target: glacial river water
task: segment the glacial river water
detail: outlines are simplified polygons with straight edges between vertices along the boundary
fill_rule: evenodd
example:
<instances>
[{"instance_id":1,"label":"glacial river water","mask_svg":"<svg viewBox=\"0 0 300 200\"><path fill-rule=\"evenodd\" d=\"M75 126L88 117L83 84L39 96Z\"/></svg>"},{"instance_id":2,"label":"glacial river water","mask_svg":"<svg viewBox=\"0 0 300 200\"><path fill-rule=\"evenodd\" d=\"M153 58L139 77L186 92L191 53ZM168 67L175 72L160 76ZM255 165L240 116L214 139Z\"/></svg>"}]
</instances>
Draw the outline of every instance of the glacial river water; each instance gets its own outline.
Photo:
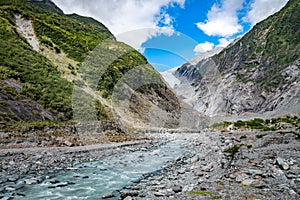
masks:
<instances>
[{"instance_id":1,"label":"glacial river water","mask_svg":"<svg viewBox=\"0 0 300 200\"><path fill-rule=\"evenodd\" d=\"M87 163L82 163L67 171L62 171L50 179L46 179L42 183L33 185L27 185L17 192L19 192L27 195L26 196L18 199L42 200L67 199L101 199L103 195L110 194L117 190L121 189L125 186L139 180L143 174L154 172L161 169L165 165L166 165L182 154L182 149L180 146L189 142L180 137L176 137L165 144L155 148L131 152L124 154L108 157L100 161ZM118 199L117 195L114 199Z\"/></svg>"}]
</instances>

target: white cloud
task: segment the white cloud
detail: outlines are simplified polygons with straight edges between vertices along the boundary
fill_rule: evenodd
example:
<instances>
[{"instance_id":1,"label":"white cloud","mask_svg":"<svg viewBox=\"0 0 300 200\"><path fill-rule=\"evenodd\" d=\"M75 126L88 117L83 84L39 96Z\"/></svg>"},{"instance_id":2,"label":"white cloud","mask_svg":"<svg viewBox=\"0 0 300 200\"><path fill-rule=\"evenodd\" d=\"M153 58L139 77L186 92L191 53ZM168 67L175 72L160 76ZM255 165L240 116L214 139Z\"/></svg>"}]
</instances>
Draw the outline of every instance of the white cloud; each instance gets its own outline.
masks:
<instances>
[{"instance_id":1,"label":"white cloud","mask_svg":"<svg viewBox=\"0 0 300 200\"><path fill-rule=\"evenodd\" d=\"M197 27L203 31L203 32L209 36L214 36L229 37L237 33L242 32L243 28L238 22L238 20L237 11L241 9L244 0L222 0L222 5L214 4L210 11L208 12L207 17L207 21L203 22L196 23Z\"/></svg>"},{"instance_id":2,"label":"white cloud","mask_svg":"<svg viewBox=\"0 0 300 200\"><path fill-rule=\"evenodd\" d=\"M172 25L173 19L168 13L166 13L162 16L161 21L161 22L167 26L168 26Z\"/></svg>"},{"instance_id":3,"label":"white cloud","mask_svg":"<svg viewBox=\"0 0 300 200\"><path fill-rule=\"evenodd\" d=\"M218 43L217 47L225 47L229 45L233 40L233 39L220 38L218 41L219 41L219 45Z\"/></svg>"},{"instance_id":4,"label":"white cloud","mask_svg":"<svg viewBox=\"0 0 300 200\"><path fill-rule=\"evenodd\" d=\"M175 33L174 29L173 29L169 27L164 27L160 28L158 27L156 28L151 28L139 29L126 32L117 35L117 39L120 41L127 43L125 44L129 44L133 47L141 52L145 51L144 50L144 48L142 48L142 44L149 39L156 36L161 35L171 36Z\"/></svg>"},{"instance_id":5,"label":"white cloud","mask_svg":"<svg viewBox=\"0 0 300 200\"><path fill-rule=\"evenodd\" d=\"M251 8L246 17L245 20L246 21L250 22L253 26L254 25L258 22L259 22L278 11L289 1L287 0L253 0L253 1L250 6Z\"/></svg>"},{"instance_id":6,"label":"white cloud","mask_svg":"<svg viewBox=\"0 0 300 200\"><path fill-rule=\"evenodd\" d=\"M209 42L205 41L207 42L201 43L195 46L194 51L197 55L198 54L206 52L212 50L214 48L214 44L210 42Z\"/></svg>"},{"instance_id":7,"label":"white cloud","mask_svg":"<svg viewBox=\"0 0 300 200\"><path fill-rule=\"evenodd\" d=\"M90 16L105 24L116 37L119 40L125 42L138 49L147 40L157 34L168 34L172 33L172 28L173 17L165 13L161 13L161 8L168 6L173 6L178 5L182 8L184 8L185 0L109 0L68 0L69 1L61 0L52 0L66 13L75 13L86 16ZM162 23L164 23L166 27L162 28L158 27L157 24L162 18Z\"/></svg>"}]
</instances>

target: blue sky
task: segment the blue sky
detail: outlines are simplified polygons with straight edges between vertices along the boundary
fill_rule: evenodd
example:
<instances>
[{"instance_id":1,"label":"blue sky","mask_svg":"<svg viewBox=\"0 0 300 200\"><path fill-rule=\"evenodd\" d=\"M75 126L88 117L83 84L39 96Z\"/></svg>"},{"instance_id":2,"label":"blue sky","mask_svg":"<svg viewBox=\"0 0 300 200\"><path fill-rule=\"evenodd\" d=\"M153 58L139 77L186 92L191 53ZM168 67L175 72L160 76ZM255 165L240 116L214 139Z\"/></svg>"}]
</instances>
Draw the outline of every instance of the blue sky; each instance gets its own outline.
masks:
<instances>
[{"instance_id":1,"label":"blue sky","mask_svg":"<svg viewBox=\"0 0 300 200\"><path fill-rule=\"evenodd\" d=\"M81 15L93 17L104 24L109 28L119 41L122 41L132 46L141 52L158 71L164 71L179 66L200 54L219 46L224 47L237 37L242 35L257 23L282 8L288 0L113 0L109 1L105 0L71 0L67 1L63 0L52 0L66 13L76 13Z\"/></svg>"},{"instance_id":2,"label":"blue sky","mask_svg":"<svg viewBox=\"0 0 300 200\"><path fill-rule=\"evenodd\" d=\"M202 50L195 51L195 47L199 44L208 44L203 46L203 52L220 45L219 39L226 40L225 44L221 44L221 46L225 46L233 39L247 32L251 27L251 23L247 21L243 21L242 18L246 16L245 8L238 11L236 13L238 17L239 21L243 28L242 30L225 37L217 34L208 35L196 25L198 23L207 21L207 14L212 7L215 5L222 9L222 1L200 0L187 0L183 9L180 5L168 6L161 8L163 12L172 17L172 27L175 32L172 36L159 35L148 40L142 44L144 50L143 53L148 59L148 61L156 67L158 71L164 71L174 67L179 66L198 55L202 53ZM164 19L163 17L162 20L158 22L158 26L163 27L166 25L163 23ZM246 5L251 1L245 1Z\"/></svg>"}]
</instances>

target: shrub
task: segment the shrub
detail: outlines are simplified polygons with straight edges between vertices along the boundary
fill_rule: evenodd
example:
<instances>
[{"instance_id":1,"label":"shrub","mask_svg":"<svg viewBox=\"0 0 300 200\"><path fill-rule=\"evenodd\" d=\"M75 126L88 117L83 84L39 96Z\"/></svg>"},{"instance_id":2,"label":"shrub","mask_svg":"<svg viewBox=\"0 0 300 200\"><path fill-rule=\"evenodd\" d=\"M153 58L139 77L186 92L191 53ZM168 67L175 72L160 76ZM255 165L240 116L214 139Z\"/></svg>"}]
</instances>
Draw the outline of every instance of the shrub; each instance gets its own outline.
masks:
<instances>
[{"instance_id":1,"label":"shrub","mask_svg":"<svg viewBox=\"0 0 300 200\"><path fill-rule=\"evenodd\" d=\"M96 112L96 113L98 120L108 120L109 118L104 106L98 101L100 100L96 100L94 101Z\"/></svg>"},{"instance_id":2,"label":"shrub","mask_svg":"<svg viewBox=\"0 0 300 200\"><path fill-rule=\"evenodd\" d=\"M239 120L236 122L234 122L234 126L238 128L243 127L247 124L243 121Z\"/></svg>"},{"instance_id":3,"label":"shrub","mask_svg":"<svg viewBox=\"0 0 300 200\"><path fill-rule=\"evenodd\" d=\"M240 145L235 145L231 147L230 147L225 150L225 152L229 154L229 156L234 157L235 154L239 151Z\"/></svg>"},{"instance_id":4,"label":"shrub","mask_svg":"<svg viewBox=\"0 0 300 200\"><path fill-rule=\"evenodd\" d=\"M258 127L262 127L264 122L264 120L262 119L256 118L252 120L246 122L247 126L251 128Z\"/></svg>"},{"instance_id":5,"label":"shrub","mask_svg":"<svg viewBox=\"0 0 300 200\"><path fill-rule=\"evenodd\" d=\"M205 191L201 190L199 191L190 191L189 194L194 195L209 195L213 194L213 193L209 191Z\"/></svg>"}]
</instances>

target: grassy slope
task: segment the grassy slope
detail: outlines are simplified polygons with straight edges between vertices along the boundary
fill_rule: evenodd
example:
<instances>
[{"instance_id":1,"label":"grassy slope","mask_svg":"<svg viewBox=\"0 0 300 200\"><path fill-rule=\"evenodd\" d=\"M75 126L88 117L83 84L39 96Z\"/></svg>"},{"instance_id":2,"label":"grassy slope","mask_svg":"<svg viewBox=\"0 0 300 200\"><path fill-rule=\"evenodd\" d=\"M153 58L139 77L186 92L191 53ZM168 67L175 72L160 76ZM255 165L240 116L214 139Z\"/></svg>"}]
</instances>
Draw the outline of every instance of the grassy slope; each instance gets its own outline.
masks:
<instances>
[{"instance_id":1,"label":"grassy slope","mask_svg":"<svg viewBox=\"0 0 300 200\"><path fill-rule=\"evenodd\" d=\"M86 67L88 62L86 58L93 49L105 40L110 44L106 47L104 55L100 55L101 62L106 62L110 64L101 77L96 88L102 96L109 99L112 94L112 89L121 77L136 66L145 66L142 70L144 74L148 74L149 79L157 78L159 83L164 84L159 75L151 66L147 64L147 60L139 53L132 48L122 43L116 42L114 37L105 26L91 18L83 17L76 15L61 15L35 6L22 0L4 0L0 2L0 30L1 34L0 41L0 66L1 73L0 82L9 77L18 81L24 85L20 92L15 92L15 96L25 97L34 100L55 113L60 113L64 115L61 119L72 119L72 101L73 83L68 81L62 77L56 66L41 54L34 51L24 38L17 32L12 14L19 13L24 17L32 21L35 31L41 45L48 48L55 50L57 54L63 52L71 59L79 63L75 72L78 76L78 82L84 81L82 85L90 85L89 81L95 81L88 78L88 73L95 74L95 70L101 70L99 64L83 70L79 68L82 63ZM109 117L108 109L95 99L96 111L99 120L107 120ZM160 93L164 93L164 86L152 85L144 86L143 93L151 95L154 90L158 99ZM114 55L122 55L115 58Z\"/></svg>"}]
</instances>

